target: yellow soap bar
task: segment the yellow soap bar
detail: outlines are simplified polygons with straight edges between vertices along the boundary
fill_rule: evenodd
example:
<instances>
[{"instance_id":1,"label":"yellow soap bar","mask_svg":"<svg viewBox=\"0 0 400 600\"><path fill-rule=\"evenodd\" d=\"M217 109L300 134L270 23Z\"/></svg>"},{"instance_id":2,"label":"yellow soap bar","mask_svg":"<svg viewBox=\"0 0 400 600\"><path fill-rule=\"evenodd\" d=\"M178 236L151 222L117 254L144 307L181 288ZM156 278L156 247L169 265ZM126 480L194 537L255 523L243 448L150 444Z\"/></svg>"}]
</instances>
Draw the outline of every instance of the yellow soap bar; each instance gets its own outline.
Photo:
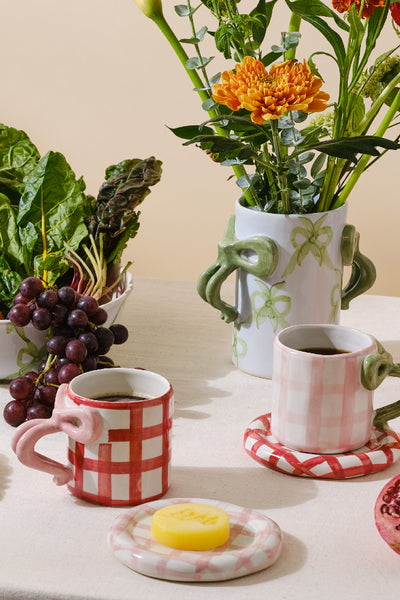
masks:
<instances>
[{"instance_id":1,"label":"yellow soap bar","mask_svg":"<svg viewBox=\"0 0 400 600\"><path fill-rule=\"evenodd\" d=\"M197 503L182 503L170 505L160 509L153 514L151 522L151 536L158 542L164 545L175 549L205 551L222 545L229 539L230 529L229 516L224 510L210 505Z\"/></svg>"}]
</instances>

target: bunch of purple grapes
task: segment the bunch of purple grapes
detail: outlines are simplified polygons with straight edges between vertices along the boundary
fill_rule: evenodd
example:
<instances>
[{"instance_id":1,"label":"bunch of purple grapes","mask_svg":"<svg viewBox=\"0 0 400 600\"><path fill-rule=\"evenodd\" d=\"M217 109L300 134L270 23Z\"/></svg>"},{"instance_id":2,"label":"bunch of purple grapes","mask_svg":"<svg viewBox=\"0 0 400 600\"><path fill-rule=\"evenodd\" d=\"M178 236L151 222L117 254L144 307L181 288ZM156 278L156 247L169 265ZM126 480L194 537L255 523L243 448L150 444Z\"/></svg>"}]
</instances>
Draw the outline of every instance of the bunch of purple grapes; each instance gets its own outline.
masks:
<instances>
[{"instance_id":1,"label":"bunch of purple grapes","mask_svg":"<svg viewBox=\"0 0 400 600\"><path fill-rule=\"evenodd\" d=\"M50 287L46 288L38 277L28 277L21 282L18 293L13 300L13 305L7 316L14 326L23 327L30 323L38 330L49 330L46 347L48 356L39 366L38 371L31 371L10 381L9 392L13 399L5 407L3 413L5 421L12 426L17 426L26 420L38 418L49 418L53 411L56 394L60 384L69 382L76 376L87 371L115 366L111 358L106 356L113 344L122 344L128 339L128 328L118 323L105 328L107 313L93 296L82 296L71 287L65 286L57 290Z\"/></svg>"}]
</instances>

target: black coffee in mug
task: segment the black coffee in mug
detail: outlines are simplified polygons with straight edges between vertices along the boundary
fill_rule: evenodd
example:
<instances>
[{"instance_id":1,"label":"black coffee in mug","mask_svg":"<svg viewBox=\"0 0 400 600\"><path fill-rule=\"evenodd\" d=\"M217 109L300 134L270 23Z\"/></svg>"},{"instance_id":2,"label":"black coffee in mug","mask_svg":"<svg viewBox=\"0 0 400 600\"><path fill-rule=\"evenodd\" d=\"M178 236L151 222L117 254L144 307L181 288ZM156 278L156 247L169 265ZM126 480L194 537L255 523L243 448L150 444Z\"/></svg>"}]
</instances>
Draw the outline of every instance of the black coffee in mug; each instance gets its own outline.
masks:
<instances>
[{"instance_id":1,"label":"black coffee in mug","mask_svg":"<svg viewBox=\"0 0 400 600\"><path fill-rule=\"evenodd\" d=\"M304 352L322 355L331 355L344 354L349 353L349 351L332 347L312 347L308 348L300 348L299 351Z\"/></svg>"}]
</instances>

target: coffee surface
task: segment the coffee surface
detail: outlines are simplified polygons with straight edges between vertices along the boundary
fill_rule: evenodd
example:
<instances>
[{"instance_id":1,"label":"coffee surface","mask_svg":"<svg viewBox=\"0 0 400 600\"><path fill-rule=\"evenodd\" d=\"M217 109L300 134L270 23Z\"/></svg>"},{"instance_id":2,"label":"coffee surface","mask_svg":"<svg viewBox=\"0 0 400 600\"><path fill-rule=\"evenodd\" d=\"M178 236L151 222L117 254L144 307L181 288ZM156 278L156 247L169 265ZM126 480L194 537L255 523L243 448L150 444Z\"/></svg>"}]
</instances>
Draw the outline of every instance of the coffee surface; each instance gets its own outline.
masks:
<instances>
[{"instance_id":1,"label":"coffee surface","mask_svg":"<svg viewBox=\"0 0 400 600\"><path fill-rule=\"evenodd\" d=\"M131 395L114 393L114 394L105 395L101 396L97 396L91 399L102 402L127 402L143 400L152 398L152 396L138 393L132 393Z\"/></svg>"},{"instance_id":2,"label":"coffee surface","mask_svg":"<svg viewBox=\"0 0 400 600\"><path fill-rule=\"evenodd\" d=\"M349 351L341 349L335 348L313 347L309 347L311 348L304 348L298 349L303 352L318 354L323 355L328 355L345 354L349 353Z\"/></svg>"}]
</instances>

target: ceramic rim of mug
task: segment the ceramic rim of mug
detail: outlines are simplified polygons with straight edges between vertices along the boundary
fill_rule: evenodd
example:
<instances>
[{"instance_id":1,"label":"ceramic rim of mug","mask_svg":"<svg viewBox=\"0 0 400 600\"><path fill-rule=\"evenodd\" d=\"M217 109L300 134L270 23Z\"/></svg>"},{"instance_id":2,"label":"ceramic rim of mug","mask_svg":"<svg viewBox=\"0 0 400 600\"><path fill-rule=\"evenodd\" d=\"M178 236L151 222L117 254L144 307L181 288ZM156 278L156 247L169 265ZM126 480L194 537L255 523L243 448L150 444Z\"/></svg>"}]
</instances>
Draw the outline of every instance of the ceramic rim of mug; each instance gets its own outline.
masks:
<instances>
[{"instance_id":1,"label":"ceramic rim of mug","mask_svg":"<svg viewBox=\"0 0 400 600\"><path fill-rule=\"evenodd\" d=\"M160 401L168 400L173 394L173 387L164 376L154 372L139 368L124 368L116 367L92 371L76 376L68 385L67 395L75 404L101 408L121 410L129 407L134 403L139 404L143 403L149 406L160 403ZM105 396L132 395L133 393L146 394L143 398L117 402L97 399L89 396L101 394L101 399ZM145 383L132 386L134 378Z\"/></svg>"},{"instance_id":2,"label":"ceramic rim of mug","mask_svg":"<svg viewBox=\"0 0 400 600\"><path fill-rule=\"evenodd\" d=\"M326 360L340 359L345 360L349 355L353 356L358 353L362 354L366 351L368 352L375 347L374 339L369 335L356 329L334 324L302 324L288 327L280 331L275 338L275 343L284 351L311 357L319 356ZM314 348L338 349L342 351L334 354L329 354L315 353L305 350L305 347Z\"/></svg>"}]
</instances>

